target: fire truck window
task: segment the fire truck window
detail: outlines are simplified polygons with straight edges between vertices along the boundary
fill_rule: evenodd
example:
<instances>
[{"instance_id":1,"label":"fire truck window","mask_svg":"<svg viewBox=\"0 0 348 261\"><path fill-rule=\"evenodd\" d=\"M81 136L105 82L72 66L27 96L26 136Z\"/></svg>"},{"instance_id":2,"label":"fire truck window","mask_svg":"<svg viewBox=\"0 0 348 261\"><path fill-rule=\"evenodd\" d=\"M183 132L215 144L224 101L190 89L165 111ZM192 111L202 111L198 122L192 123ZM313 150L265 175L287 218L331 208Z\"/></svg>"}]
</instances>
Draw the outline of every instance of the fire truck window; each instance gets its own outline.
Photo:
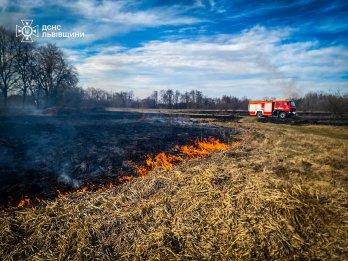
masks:
<instances>
[{"instance_id":1,"label":"fire truck window","mask_svg":"<svg viewBox=\"0 0 348 261\"><path fill-rule=\"evenodd\" d=\"M284 102L284 105L287 106L288 104L288 102Z\"/></svg>"},{"instance_id":2,"label":"fire truck window","mask_svg":"<svg viewBox=\"0 0 348 261\"><path fill-rule=\"evenodd\" d=\"M278 102L278 106L281 106L281 102Z\"/></svg>"}]
</instances>

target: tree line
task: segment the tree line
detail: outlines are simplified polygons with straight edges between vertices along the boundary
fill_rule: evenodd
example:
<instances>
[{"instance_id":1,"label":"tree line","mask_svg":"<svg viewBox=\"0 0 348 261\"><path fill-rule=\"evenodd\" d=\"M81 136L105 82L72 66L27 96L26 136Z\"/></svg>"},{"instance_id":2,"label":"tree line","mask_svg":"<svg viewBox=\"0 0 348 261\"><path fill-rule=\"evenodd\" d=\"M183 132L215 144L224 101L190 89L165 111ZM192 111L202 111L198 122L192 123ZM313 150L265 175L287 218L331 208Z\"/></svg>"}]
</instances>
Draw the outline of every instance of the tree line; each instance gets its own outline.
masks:
<instances>
[{"instance_id":1,"label":"tree line","mask_svg":"<svg viewBox=\"0 0 348 261\"><path fill-rule=\"evenodd\" d=\"M201 91L197 90L185 91L183 93L177 90L169 89L164 89L159 91L155 91L149 96L143 99L136 98L132 92L109 92L101 89L91 88L84 89L83 102L84 105L89 105L111 107L149 108L183 109L230 109L237 110L246 108L248 101L247 97L240 99L236 97L228 96L224 96L221 98L210 98L205 96Z\"/></svg>"},{"instance_id":2,"label":"tree line","mask_svg":"<svg viewBox=\"0 0 348 261\"><path fill-rule=\"evenodd\" d=\"M62 50L52 43L44 46L38 46L32 43L23 43L15 36L15 32L7 30L0 26L0 110L12 106L21 107L25 109L34 106L39 109L54 107L77 107L81 108L100 107L158 108L179 109L205 109L228 110L247 110L248 98L241 98L225 95L220 98L212 98L205 96L200 90L193 90L181 92L173 89L166 89L155 91L149 96L143 99L136 98L132 91L111 92L91 87L85 89L78 86L78 74L76 70L67 60ZM299 110L310 111L330 111L336 113L348 112L348 94L340 94L316 93L312 92L300 97L293 98Z\"/></svg>"},{"instance_id":3,"label":"tree line","mask_svg":"<svg viewBox=\"0 0 348 261\"><path fill-rule=\"evenodd\" d=\"M182 92L171 89L165 89L158 91L154 91L151 95L146 98L142 99L135 98L133 92L108 92L104 90L91 88L81 91L84 93L83 104L87 105L111 107L149 108L180 109L196 109L219 110L247 110L249 99L246 97L240 98L233 96L224 95L220 98L212 98L205 96L200 90L194 90ZM294 101L298 110L303 111L327 111L336 114L348 113L348 95L337 92L333 93L315 92L310 92L301 97L287 97ZM261 99L270 99L274 100L277 98L271 97L264 97Z\"/></svg>"}]
</instances>

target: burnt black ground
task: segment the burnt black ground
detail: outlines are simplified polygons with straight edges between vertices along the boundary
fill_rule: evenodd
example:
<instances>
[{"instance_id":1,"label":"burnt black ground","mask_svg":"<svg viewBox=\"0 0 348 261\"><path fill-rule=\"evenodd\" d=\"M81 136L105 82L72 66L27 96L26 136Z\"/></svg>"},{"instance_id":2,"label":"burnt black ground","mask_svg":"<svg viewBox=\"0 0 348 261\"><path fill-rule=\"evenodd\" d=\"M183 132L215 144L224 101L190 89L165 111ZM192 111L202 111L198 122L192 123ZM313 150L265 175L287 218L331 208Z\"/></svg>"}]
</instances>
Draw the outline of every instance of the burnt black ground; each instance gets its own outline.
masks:
<instances>
[{"instance_id":1,"label":"burnt black ground","mask_svg":"<svg viewBox=\"0 0 348 261\"><path fill-rule=\"evenodd\" d=\"M9 200L17 201L23 194L31 197L50 198L55 197L57 188L63 190L68 190L87 183L91 184L105 184L116 181L118 176L134 174L134 168L127 163L127 161L140 162L149 154L155 154L162 151L170 152L177 145L183 145L192 144L195 139L213 136L227 142L232 131L228 129L199 126L189 121L167 118L157 114L147 114L123 112L111 112L107 113L60 115L51 116L43 115L26 115L7 117L0 117L0 204L7 204Z\"/></svg>"}]
</instances>

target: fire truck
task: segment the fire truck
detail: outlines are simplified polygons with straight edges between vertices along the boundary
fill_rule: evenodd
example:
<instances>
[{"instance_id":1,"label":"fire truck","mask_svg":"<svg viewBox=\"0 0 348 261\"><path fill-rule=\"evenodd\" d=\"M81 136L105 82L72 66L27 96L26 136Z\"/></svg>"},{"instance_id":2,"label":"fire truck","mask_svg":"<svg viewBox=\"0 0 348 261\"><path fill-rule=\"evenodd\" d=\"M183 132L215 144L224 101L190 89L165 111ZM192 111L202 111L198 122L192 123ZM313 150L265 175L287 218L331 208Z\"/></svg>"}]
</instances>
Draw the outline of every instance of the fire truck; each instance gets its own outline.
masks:
<instances>
[{"instance_id":1,"label":"fire truck","mask_svg":"<svg viewBox=\"0 0 348 261\"><path fill-rule=\"evenodd\" d=\"M275 116L283 119L287 117L289 117L293 115L296 115L296 107L294 101L290 100L259 100L257 101L249 101L248 109L250 117L251 116L255 116L259 117L266 116Z\"/></svg>"}]
</instances>

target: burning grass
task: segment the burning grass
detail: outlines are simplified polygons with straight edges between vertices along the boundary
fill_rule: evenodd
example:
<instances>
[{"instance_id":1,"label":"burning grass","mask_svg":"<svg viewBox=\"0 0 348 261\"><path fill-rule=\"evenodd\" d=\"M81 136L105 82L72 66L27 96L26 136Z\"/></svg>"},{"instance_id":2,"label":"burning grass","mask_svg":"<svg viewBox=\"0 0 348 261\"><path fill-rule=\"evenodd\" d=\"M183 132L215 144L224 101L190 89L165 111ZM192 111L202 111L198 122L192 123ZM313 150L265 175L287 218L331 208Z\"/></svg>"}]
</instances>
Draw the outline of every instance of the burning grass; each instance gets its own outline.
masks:
<instances>
[{"instance_id":1,"label":"burning grass","mask_svg":"<svg viewBox=\"0 0 348 261\"><path fill-rule=\"evenodd\" d=\"M131 161L127 162L136 169L136 176L141 178L151 173L156 168L160 167L166 169L171 168L183 162L184 159L191 160L197 158L201 158L206 156L210 153L219 150L227 150L230 145L220 142L220 140L213 137L202 139L196 139L193 145L189 146L176 146L174 152L181 155L176 155L166 154L165 152L161 152L154 156L148 156L144 165L135 164ZM101 192L114 187L133 180L134 176L129 176L125 175L118 178L116 183L109 182L108 186L101 184L97 185L93 184L87 184L71 191L64 191L56 190L58 199L78 193L95 192ZM12 203L8 206L3 208L3 209L12 211L13 210L32 206L35 203L41 203L43 200L36 197L33 201L29 196L21 196L19 203Z\"/></svg>"},{"instance_id":2,"label":"burning grass","mask_svg":"<svg viewBox=\"0 0 348 261\"><path fill-rule=\"evenodd\" d=\"M186 159L190 160L192 159L205 157L210 153L219 150L227 150L229 147L229 145L221 142L213 137L208 137L210 138L199 140L198 138L194 143L194 145L188 146L176 146L175 149L176 154L180 154L183 156L177 155L173 155L162 152L153 157L149 156L145 161L145 165L137 165L130 161L129 164L133 165L137 169L137 173L139 177L143 177L151 172L157 167L161 167L167 169L172 168L172 167L181 163Z\"/></svg>"},{"instance_id":3,"label":"burning grass","mask_svg":"<svg viewBox=\"0 0 348 261\"><path fill-rule=\"evenodd\" d=\"M347 140L310 133L303 133L299 127L276 126L256 123L242 125L245 137L241 143L224 151L213 153L203 159L190 160L171 168L155 168L152 174L131 181L124 185L98 193L82 193L14 212L1 212L0 217L0 258L7 260L59 260L63 259L76 260L94 259L99 260L157 259L164 260L239 260L294 260L314 259L343 260L348 256L348 211L347 207L348 197L348 147ZM143 165L148 168L165 155L153 157Z\"/></svg>"},{"instance_id":4,"label":"burning grass","mask_svg":"<svg viewBox=\"0 0 348 261\"><path fill-rule=\"evenodd\" d=\"M82 113L71 115L43 116L33 115L25 115L13 117L0 117L0 209L9 206L18 206L23 207L38 201L34 198L49 200L66 193L79 190L98 191L108 189L111 181L113 186L123 182L133 176L137 176L135 169L127 163L128 159L139 165L146 155L155 155L159 152L170 152L176 145L181 146L191 144L195 137L207 137L212 136L228 142L227 138L234 130L198 125L187 119L176 119L159 115L132 113ZM119 183L118 177L129 175L128 178L121 178Z\"/></svg>"}]
</instances>

